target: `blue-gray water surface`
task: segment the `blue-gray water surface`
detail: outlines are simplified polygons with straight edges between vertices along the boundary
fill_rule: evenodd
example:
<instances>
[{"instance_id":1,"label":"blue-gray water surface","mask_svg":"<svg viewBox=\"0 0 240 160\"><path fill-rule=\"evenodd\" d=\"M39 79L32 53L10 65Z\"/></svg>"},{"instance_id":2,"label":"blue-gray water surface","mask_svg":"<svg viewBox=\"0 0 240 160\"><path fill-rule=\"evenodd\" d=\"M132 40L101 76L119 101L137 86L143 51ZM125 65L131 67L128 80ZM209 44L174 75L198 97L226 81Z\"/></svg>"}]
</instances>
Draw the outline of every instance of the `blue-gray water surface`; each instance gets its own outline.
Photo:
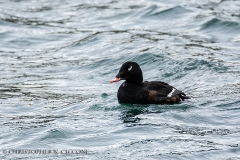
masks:
<instances>
[{"instance_id":1,"label":"blue-gray water surface","mask_svg":"<svg viewBox=\"0 0 240 160\"><path fill-rule=\"evenodd\" d=\"M167 1L161 0L123 0L119 1L111 0L95 0L89 1L67 0L0 0L0 139L0 159L129 159L240 159L240 9L240 0L171 0ZM110 84L109 80L115 77L121 65L129 60L138 62L143 71L144 80L158 80L166 82L185 92L191 99L178 104L170 105L135 105L118 103L116 94L121 82ZM85 151L80 153L64 153L59 151L74 150ZM51 153L36 153L36 150L56 150ZM26 150L20 152L15 150Z\"/></svg>"}]
</instances>

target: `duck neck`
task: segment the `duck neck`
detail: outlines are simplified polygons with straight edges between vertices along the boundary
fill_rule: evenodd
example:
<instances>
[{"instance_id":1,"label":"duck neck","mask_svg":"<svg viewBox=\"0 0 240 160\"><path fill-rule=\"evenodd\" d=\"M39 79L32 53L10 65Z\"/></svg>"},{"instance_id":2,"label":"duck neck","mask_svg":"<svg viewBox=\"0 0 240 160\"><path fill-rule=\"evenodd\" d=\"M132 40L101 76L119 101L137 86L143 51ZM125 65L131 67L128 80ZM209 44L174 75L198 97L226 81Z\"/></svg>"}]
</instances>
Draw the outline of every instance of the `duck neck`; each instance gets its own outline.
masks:
<instances>
[{"instance_id":1,"label":"duck neck","mask_svg":"<svg viewBox=\"0 0 240 160\"><path fill-rule=\"evenodd\" d=\"M142 78L140 79L126 79L126 83L138 85L142 85L143 79Z\"/></svg>"}]
</instances>

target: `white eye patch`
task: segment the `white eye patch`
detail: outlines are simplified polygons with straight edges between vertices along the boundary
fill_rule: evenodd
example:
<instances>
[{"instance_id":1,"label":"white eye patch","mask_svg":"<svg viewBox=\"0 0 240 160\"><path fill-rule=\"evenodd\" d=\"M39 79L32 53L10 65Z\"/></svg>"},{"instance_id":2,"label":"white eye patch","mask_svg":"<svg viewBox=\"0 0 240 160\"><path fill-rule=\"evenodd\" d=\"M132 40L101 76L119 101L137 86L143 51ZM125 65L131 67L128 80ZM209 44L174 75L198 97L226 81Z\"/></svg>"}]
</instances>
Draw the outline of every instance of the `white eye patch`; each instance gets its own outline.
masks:
<instances>
[{"instance_id":1,"label":"white eye patch","mask_svg":"<svg viewBox=\"0 0 240 160\"><path fill-rule=\"evenodd\" d=\"M131 71L132 67L131 65L128 69L128 71Z\"/></svg>"}]
</instances>

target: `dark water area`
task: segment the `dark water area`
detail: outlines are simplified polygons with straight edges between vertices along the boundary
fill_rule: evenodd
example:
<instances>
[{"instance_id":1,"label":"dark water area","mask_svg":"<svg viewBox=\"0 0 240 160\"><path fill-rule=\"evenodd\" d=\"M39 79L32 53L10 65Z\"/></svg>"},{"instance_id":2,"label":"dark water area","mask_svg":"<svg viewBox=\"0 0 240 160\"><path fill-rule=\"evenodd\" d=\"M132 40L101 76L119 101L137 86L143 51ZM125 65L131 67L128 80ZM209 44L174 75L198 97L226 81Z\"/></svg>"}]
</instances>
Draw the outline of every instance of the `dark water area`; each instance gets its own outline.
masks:
<instances>
[{"instance_id":1,"label":"dark water area","mask_svg":"<svg viewBox=\"0 0 240 160\"><path fill-rule=\"evenodd\" d=\"M236 0L172 0L168 1L158 0L143 0L139 1L127 0L118 1L112 0L96 0L92 1L62 0L0 0L0 131L0 159L173 159L240 159L240 6L240 1ZM117 100L117 90L121 83L110 84L109 80L115 77L121 65L129 60L138 62L143 71L144 80L158 80L166 82L185 92L192 98L179 104L169 105L141 105L119 104ZM57 150L59 154L17 154L12 151L25 149L33 150ZM87 153L73 154L60 154L60 150L69 150L76 149L87 151Z\"/></svg>"}]
</instances>

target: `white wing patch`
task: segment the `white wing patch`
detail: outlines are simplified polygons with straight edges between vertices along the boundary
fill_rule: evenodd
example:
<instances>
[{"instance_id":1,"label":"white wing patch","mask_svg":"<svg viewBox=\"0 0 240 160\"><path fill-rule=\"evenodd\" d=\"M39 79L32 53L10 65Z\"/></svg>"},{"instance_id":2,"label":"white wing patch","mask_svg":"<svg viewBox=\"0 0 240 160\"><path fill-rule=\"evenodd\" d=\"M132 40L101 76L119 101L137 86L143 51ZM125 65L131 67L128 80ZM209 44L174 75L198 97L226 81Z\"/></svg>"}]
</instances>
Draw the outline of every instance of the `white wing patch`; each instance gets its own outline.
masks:
<instances>
[{"instance_id":1,"label":"white wing patch","mask_svg":"<svg viewBox=\"0 0 240 160\"><path fill-rule=\"evenodd\" d=\"M169 93L167 97L169 97L170 98L176 89L174 87L170 93Z\"/></svg>"},{"instance_id":2,"label":"white wing patch","mask_svg":"<svg viewBox=\"0 0 240 160\"><path fill-rule=\"evenodd\" d=\"M128 69L129 72L132 68L132 67L131 65Z\"/></svg>"}]
</instances>

